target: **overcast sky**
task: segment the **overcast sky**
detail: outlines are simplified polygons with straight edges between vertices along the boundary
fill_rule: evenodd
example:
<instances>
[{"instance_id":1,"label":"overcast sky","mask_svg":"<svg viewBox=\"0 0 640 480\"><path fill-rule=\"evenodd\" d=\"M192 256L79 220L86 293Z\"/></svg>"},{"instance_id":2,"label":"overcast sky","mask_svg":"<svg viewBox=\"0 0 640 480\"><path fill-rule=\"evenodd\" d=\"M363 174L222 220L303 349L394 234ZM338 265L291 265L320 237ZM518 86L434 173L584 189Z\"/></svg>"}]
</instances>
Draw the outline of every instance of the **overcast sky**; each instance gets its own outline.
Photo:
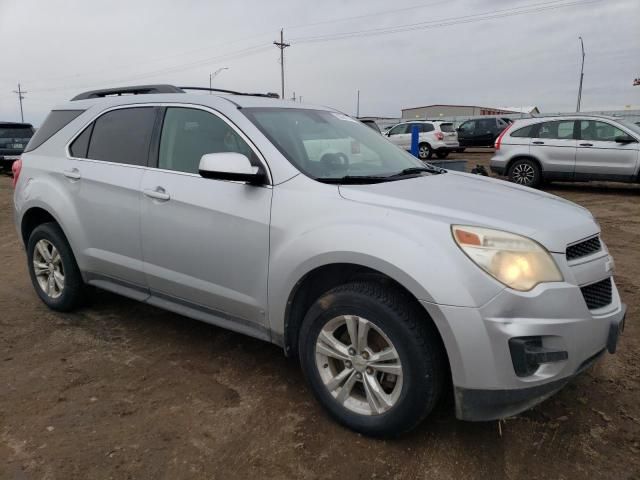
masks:
<instances>
[{"instance_id":1,"label":"overcast sky","mask_svg":"<svg viewBox=\"0 0 640 480\"><path fill-rule=\"evenodd\" d=\"M485 106L537 105L543 112L575 110L580 63L579 35L584 38L586 54L582 110L640 105L640 86L632 87L633 78L640 77L640 0L345 0L222 1L218 0L0 0L0 121L20 119L16 90L18 81L27 92L24 102L25 120L38 125L51 107L87 89L153 83L208 86L209 73L227 66L214 80L215 87L247 91L280 91L279 51L273 44L282 26L292 47L285 49L286 97L302 96L304 101L334 107L355 115L357 88L361 91L360 115L399 116L401 108L433 104L469 104Z\"/></svg>"}]
</instances>

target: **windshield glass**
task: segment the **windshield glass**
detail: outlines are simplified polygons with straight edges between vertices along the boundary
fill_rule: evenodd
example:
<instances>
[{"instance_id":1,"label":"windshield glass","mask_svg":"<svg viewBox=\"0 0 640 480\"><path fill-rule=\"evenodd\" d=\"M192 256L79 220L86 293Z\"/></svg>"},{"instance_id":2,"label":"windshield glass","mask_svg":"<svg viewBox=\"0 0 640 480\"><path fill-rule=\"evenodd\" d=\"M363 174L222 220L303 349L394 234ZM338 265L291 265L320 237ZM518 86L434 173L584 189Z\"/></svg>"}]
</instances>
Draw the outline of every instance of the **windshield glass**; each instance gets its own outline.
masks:
<instances>
[{"instance_id":1,"label":"windshield glass","mask_svg":"<svg viewBox=\"0 0 640 480\"><path fill-rule=\"evenodd\" d=\"M338 179L347 177L351 180L368 177L388 177L395 175L394 180L406 169L429 167L408 153L397 147L384 137L361 123L343 114L328 111L288 108L248 108L241 110L270 140L295 167L306 175L317 180Z\"/></svg>"}]
</instances>

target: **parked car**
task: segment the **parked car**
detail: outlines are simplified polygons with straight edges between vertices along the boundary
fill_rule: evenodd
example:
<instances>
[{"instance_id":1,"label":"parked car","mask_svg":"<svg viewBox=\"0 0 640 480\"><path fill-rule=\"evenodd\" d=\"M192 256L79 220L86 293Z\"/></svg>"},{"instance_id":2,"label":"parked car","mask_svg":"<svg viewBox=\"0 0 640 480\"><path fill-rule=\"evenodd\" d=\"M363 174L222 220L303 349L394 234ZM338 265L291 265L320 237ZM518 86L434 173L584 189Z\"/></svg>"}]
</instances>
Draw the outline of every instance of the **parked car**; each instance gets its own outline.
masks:
<instances>
[{"instance_id":1,"label":"parked car","mask_svg":"<svg viewBox=\"0 0 640 480\"><path fill-rule=\"evenodd\" d=\"M500 135L495 144L495 155L490 162L491 170L498 175L506 175L511 181L530 187L538 187L542 181L584 181L599 180L629 182L640 182L640 127L632 123L612 117L587 115L568 115L553 117L518 120Z\"/></svg>"},{"instance_id":2,"label":"parked car","mask_svg":"<svg viewBox=\"0 0 640 480\"><path fill-rule=\"evenodd\" d=\"M512 119L499 117L483 117L481 118L471 119L464 122L456 129L458 134L458 139L461 147L482 147L493 146L496 139L501 132L514 121L510 120Z\"/></svg>"},{"instance_id":3,"label":"parked car","mask_svg":"<svg viewBox=\"0 0 640 480\"><path fill-rule=\"evenodd\" d=\"M378 133L382 133L379 127L375 121L374 120L366 119L362 119L361 122Z\"/></svg>"},{"instance_id":4,"label":"parked car","mask_svg":"<svg viewBox=\"0 0 640 480\"><path fill-rule=\"evenodd\" d=\"M0 169L6 172L10 171L15 160L19 158L34 132L33 125L26 123L4 122L0 122Z\"/></svg>"},{"instance_id":5,"label":"parked car","mask_svg":"<svg viewBox=\"0 0 640 480\"><path fill-rule=\"evenodd\" d=\"M410 150L411 146L411 137L413 125L417 125L420 129L419 138L418 157L422 160L431 159L434 153L439 158L446 158L450 152L455 151L459 149L458 136L451 122L435 121L413 121L398 124L392 127L386 134L391 142L400 147L406 150Z\"/></svg>"},{"instance_id":6,"label":"parked car","mask_svg":"<svg viewBox=\"0 0 640 480\"><path fill-rule=\"evenodd\" d=\"M297 357L313 394L335 419L355 430L370 435L394 435L409 430L427 416L448 384L453 386L457 417L467 420L489 420L512 416L547 398L607 351L614 353L626 312L613 279L613 261L601 238L599 225L586 209L557 197L486 177L431 168L355 120L337 111L251 95L193 95L169 84L87 92L53 109L16 164L15 225L26 248L29 274L38 297L53 310L72 311L83 298L84 284L96 286L170 311L277 344L290 356Z\"/></svg>"}]
</instances>

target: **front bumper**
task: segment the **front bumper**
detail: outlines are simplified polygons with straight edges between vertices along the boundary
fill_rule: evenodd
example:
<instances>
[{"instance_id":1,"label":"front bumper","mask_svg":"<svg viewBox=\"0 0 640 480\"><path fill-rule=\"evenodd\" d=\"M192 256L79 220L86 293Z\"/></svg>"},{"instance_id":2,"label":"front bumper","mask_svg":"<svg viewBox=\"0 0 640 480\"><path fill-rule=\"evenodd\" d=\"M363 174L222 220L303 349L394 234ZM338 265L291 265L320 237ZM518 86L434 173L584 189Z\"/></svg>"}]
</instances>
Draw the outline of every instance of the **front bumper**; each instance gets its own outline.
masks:
<instances>
[{"instance_id":1,"label":"front bumper","mask_svg":"<svg viewBox=\"0 0 640 480\"><path fill-rule=\"evenodd\" d=\"M618 335L624 324L626 305L622 304L613 279L611 303L599 309L589 310L578 285L590 284L612 275L606 268L611 257L604 251L589 259L573 264L561 263L560 255L554 254L565 278L564 282L540 284L529 292L517 292L506 288L486 304L478 308L460 307L422 302L439 329L447 350L455 392L457 418L468 420L482 421L508 417L527 409L549 397L591 364L608 349L613 354ZM557 359L535 367L529 375L516 374L516 367L509 340L522 337L538 339L542 350L564 353Z\"/></svg>"},{"instance_id":2,"label":"front bumper","mask_svg":"<svg viewBox=\"0 0 640 480\"><path fill-rule=\"evenodd\" d=\"M622 311L611 320L606 346L582 362L576 371L571 375L534 386L517 389L489 390L485 389L468 389L455 386L456 410L457 418L470 421L489 421L504 418L518 414L532 407L548 398L563 388L567 383L594 364L607 350L611 353L615 352L620 333L623 331L626 308L624 305Z\"/></svg>"}]
</instances>

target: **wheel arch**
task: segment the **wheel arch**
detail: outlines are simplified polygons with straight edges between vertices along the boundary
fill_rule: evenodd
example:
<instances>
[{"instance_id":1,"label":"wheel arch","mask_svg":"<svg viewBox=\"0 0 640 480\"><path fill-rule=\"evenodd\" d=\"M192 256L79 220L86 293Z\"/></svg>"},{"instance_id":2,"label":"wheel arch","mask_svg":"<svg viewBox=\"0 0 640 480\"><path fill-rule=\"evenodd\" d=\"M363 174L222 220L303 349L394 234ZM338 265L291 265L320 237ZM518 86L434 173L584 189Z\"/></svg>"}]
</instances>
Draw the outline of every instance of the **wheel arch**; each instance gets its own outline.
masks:
<instances>
[{"instance_id":1,"label":"wheel arch","mask_svg":"<svg viewBox=\"0 0 640 480\"><path fill-rule=\"evenodd\" d=\"M410 302L423 313L424 321L431 323L438 336L437 340L443 349L447 370L446 375L451 378L448 354L442 334L438 327L422 304L411 290L390 275L374 268L355 263L332 263L318 266L305 274L294 286L289 294L285 311L283 345L286 357L296 357L298 353L298 343L300 328L305 315L309 308L321 295L338 286L355 280L367 280L383 284L387 287L396 289L406 295Z\"/></svg>"}]
</instances>

